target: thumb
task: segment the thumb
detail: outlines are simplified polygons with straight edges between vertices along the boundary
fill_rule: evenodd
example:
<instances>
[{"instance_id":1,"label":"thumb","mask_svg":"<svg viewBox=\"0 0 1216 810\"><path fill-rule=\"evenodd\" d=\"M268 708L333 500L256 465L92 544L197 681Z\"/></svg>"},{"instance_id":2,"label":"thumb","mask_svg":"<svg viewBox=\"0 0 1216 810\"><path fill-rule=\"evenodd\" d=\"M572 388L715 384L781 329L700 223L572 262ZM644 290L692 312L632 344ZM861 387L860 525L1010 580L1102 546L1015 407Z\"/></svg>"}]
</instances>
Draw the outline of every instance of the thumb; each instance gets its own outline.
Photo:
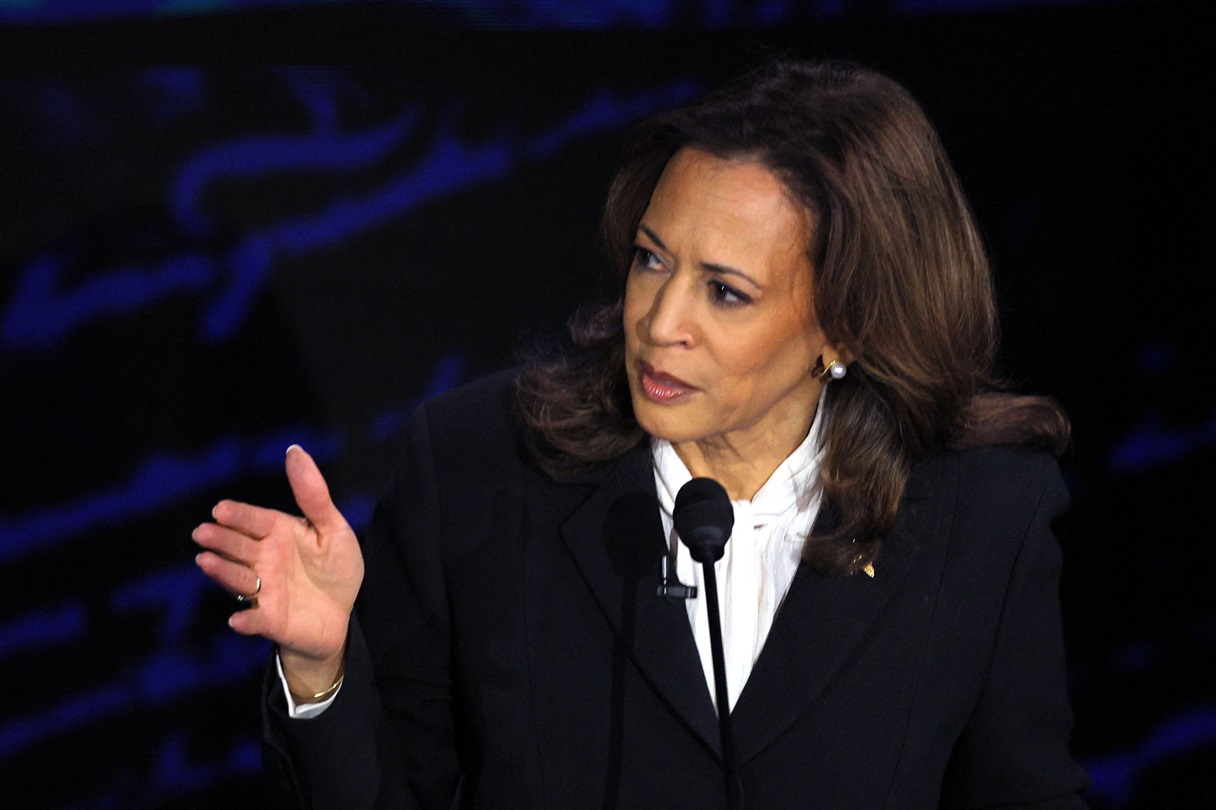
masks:
<instances>
[{"instance_id":1,"label":"thumb","mask_svg":"<svg viewBox=\"0 0 1216 810\"><path fill-rule=\"evenodd\" d=\"M324 478L312 457L298 445L292 445L287 450L285 464L287 477L297 504L307 519L322 532L335 531L345 527L345 520L335 506Z\"/></svg>"}]
</instances>

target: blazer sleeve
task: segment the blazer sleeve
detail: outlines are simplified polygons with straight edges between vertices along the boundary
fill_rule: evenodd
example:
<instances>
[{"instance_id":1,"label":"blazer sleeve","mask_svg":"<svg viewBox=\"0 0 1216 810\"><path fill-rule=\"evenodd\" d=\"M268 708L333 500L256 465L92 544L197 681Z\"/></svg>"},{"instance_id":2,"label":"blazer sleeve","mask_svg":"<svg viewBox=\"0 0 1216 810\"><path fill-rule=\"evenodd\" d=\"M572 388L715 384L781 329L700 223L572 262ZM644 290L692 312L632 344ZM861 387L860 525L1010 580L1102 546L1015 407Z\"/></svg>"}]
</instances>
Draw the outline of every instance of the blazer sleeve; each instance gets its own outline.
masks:
<instances>
[{"instance_id":1,"label":"blazer sleeve","mask_svg":"<svg viewBox=\"0 0 1216 810\"><path fill-rule=\"evenodd\" d=\"M449 624L440 547L440 506L425 405L409 422L405 458L376 509L370 529L362 541L366 573L351 620L344 685L330 707L314 719L290 719L276 678L269 678L264 696L264 767L282 805L311 808L450 808L460 776L449 662Z\"/></svg>"},{"instance_id":2,"label":"blazer sleeve","mask_svg":"<svg viewBox=\"0 0 1216 810\"><path fill-rule=\"evenodd\" d=\"M956 745L943 783L942 806L946 808L1086 808L1078 793L1087 785L1087 777L1068 751L1072 719L1067 693L1059 593L1061 553L1050 523L1067 508L1068 496L1054 461L1042 456L1028 475L1043 482L1008 580L985 685L963 733Z\"/></svg>"}]
</instances>

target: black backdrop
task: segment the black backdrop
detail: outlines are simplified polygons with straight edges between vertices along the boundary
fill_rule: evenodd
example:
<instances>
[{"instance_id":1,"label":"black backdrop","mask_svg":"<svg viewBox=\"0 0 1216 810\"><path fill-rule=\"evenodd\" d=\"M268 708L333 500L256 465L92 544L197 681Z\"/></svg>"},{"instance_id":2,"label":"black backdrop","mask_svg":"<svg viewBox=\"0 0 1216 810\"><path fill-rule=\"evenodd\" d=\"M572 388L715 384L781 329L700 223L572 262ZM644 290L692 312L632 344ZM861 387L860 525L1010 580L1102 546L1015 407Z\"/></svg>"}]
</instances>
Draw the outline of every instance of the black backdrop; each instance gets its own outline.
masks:
<instances>
[{"instance_id":1,"label":"black backdrop","mask_svg":"<svg viewBox=\"0 0 1216 810\"><path fill-rule=\"evenodd\" d=\"M1204 62L1185 45L1192 22L1174 5L1152 4L921 17L792 15L781 28L501 32L396 10L349 8L0 30L8 65L0 81L0 481L0 783L26 807L258 806L257 690L265 643L234 637L223 622L234 604L194 570L189 532L222 496L291 508L280 459L291 441L313 450L353 524L366 522L402 420L419 398L503 365L535 334L557 327L576 304L615 292L596 242L596 221L623 127L640 116L687 99L775 51L855 59L887 71L909 87L937 122L976 209L996 263L1006 335L1005 369L1027 389L1059 396L1075 420L1075 445L1063 461L1075 507L1059 528L1065 552L1064 602L1078 753L1093 775L1092 804L1109 808L1210 806L1216 750L1216 603L1206 576L1216 560L1205 512L1216 493L1216 414L1206 261L1210 158L1199 142Z\"/></svg>"}]
</instances>

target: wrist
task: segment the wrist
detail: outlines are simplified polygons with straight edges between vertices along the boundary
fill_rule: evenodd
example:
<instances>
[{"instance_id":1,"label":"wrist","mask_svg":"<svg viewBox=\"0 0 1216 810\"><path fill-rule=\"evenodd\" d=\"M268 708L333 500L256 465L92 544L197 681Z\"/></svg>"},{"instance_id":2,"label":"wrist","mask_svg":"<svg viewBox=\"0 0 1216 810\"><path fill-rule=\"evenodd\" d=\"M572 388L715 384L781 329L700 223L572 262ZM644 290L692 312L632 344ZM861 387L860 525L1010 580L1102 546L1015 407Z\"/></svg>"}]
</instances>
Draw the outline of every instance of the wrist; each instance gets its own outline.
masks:
<instances>
[{"instance_id":1,"label":"wrist","mask_svg":"<svg viewBox=\"0 0 1216 810\"><path fill-rule=\"evenodd\" d=\"M291 693L292 700L296 706L302 706L321 702L329 699L337 693L343 683L344 675L340 673L332 684L322 691L308 695L303 695L293 691Z\"/></svg>"},{"instance_id":2,"label":"wrist","mask_svg":"<svg viewBox=\"0 0 1216 810\"><path fill-rule=\"evenodd\" d=\"M335 656L319 660L313 659L279 648L279 656L284 678L294 701L298 704L315 703L331 697L341 685L345 668L345 647Z\"/></svg>"}]
</instances>

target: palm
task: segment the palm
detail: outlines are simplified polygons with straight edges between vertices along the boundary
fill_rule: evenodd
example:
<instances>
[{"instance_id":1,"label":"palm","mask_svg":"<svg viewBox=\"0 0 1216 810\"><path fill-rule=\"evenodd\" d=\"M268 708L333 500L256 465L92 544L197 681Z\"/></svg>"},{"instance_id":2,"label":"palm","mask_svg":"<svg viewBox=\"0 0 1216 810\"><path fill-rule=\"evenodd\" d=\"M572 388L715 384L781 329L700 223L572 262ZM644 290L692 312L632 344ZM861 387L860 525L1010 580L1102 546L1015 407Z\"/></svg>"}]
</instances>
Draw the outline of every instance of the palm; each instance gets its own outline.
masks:
<instances>
[{"instance_id":1,"label":"palm","mask_svg":"<svg viewBox=\"0 0 1216 810\"><path fill-rule=\"evenodd\" d=\"M304 520L280 513L279 519L286 525L284 530L262 541L265 547L258 570L265 583L281 582L282 588L263 587L264 596L259 596L257 609L264 612L264 628L257 631L283 647L308 657L326 657L340 650L345 640L348 619L363 576L363 561L355 535L343 519L340 527L323 532Z\"/></svg>"},{"instance_id":2,"label":"palm","mask_svg":"<svg viewBox=\"0 0 1216 810\"><path fill-rule=\"evenodd\" d=\"M337 657L345 643L348 621L363 575L363 560L355 534L331 501L325 481L312 459L299 448L288 451L287 474L304 519L279 511L223 500L212 512L216 522L201 525L194 533L195 540L207 550L198 556L198 564L208 576L233 593L251 595L261 586L252 608L234 613L229 623L240 633L261 635L277 643L283 651L316 661Z\"/></svg>"}]
</instances>

